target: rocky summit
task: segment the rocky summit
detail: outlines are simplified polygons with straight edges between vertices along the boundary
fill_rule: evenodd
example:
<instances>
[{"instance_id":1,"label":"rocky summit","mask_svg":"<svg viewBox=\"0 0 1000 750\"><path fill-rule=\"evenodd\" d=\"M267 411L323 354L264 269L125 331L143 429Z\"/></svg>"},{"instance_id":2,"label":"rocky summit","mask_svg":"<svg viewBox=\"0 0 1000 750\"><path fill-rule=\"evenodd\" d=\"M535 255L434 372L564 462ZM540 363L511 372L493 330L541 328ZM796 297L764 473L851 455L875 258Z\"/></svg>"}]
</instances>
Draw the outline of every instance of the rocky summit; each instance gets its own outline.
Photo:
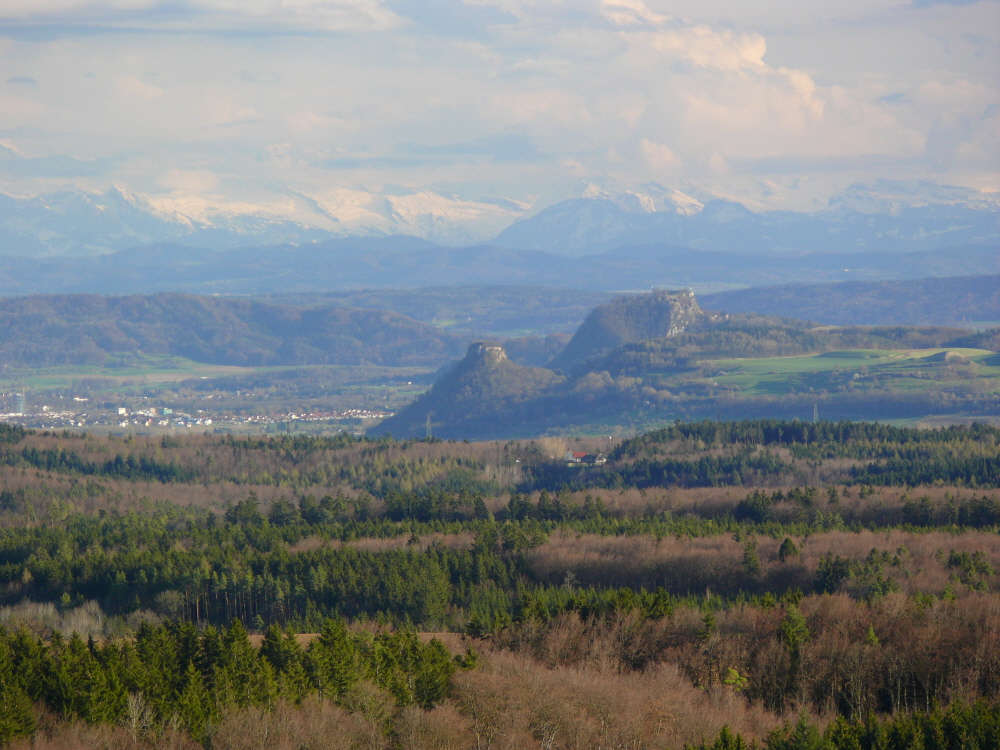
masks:
<instances>
[{"instance_id":1,"label":"rocky summit","mask_svg":"<svg viewBox=\"0 0 1000 750\"><path fill-rule=\"evenodd\" d=\"M553 369L564 370L589 357L601 354L621 345L638 341L676 336L705 316L691 290L670 291L666 290L655 290L648 294L624 296L597 307L590 313L565 348L548 366Z\"/></svg>"}]
</instances>

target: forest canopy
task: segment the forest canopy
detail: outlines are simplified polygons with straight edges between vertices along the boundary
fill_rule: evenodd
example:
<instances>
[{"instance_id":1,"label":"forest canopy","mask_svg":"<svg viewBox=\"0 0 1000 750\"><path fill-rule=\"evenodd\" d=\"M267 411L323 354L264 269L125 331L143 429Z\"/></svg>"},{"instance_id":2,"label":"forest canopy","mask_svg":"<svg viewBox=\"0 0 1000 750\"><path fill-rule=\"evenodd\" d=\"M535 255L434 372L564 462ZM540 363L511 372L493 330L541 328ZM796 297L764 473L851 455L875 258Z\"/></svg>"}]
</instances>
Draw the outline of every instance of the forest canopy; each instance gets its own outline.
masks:
<instances>
[{"instance_id":1,"label":"forest canopy","mask_svg":"<svg viewBox=\"0 0 1000 750\"><path fill-rule=\"evenodd\" d=\"M430 439L195 436L181 438L45 433L9 426L0 427L0 689L7 710L0 722L0 740L16 746L245 747L247 742L288 747L473 748L484 735L511 746L596 747L618 741L651 748L759 747L907 748L995 742L998 727L1000 514L997 429L981 425L922 430L873 423L757 421L679 423L625 440L548 438L480 444ZM572 463L565 455L606 456L605 463Z\"/></svg>"}]
</instances>

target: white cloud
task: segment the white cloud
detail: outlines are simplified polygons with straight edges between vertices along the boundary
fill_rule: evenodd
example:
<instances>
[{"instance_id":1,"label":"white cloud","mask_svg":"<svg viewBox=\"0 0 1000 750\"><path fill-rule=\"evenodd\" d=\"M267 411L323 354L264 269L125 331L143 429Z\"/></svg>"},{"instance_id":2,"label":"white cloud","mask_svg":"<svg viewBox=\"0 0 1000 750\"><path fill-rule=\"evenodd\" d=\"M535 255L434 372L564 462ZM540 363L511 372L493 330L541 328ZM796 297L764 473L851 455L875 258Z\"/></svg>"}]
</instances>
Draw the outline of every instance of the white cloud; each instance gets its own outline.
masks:
<instances>
[{"instance_id":1,"label":"white cloud","mask_svg":"<svg viewBox=\"0 0 1000 750\"><path fill-rule=\"evenodd\" d=\"M640 142L640 148L652 168L658 170L671 169L680 166L680 160L668 146L644 138Z\"/></svg>"},{"instance_id":2,"label":"white cloud","mask_svg":"<svg viewBox=\"0 0 1000 750\"><path fill-rule=\"evenodd\" d=\"M0 20L34 23L68 23L138 28L185 30L216 29L236 30L247 27L260 28L283 26L315 31L382 31L399 26L400 18L384 7L380 0L189 0L171 5L160 0L33 0L6 0L0 8Z\"/></svg>"},{"instance_id":3,"label":"white cloud","mask_svg":"<svg viewBox=\"0 0 1000 750\"><path fill-rule=\"evenodd\" d=\"M631 25L647 23L657 24L666 21L668 17L654 13L648 9L644 3L639 0L601 0L603 15L617 25Z\"/></svg>"},{"instance_id":4,"label":"white cloud","mask_svg":"<svg viewBox=\"0 0 1000 750\"><path fill-rule=\"evenodd\" d=\"M531 123L544 122L563 126L576 125L592 119L584 98L577 94L559 89L549 88L533 92L506 91L495 96L491 104L491 109L503 124Z\"/></svg>"},{"instance_id":5,"label":"white cloud","mask_svg":"<svg viewBox=\"0 0 1000 750\"><path fill-rule=\"evenodd\" d=\"M251 120L258 116L258 112L252 107L245 106L234 101L227 96L221 95L217 98L209 98L206 109L206 113L209 123L216 125L226 125L239 123Z\"/></svg>"},{"instance_id":6,"label":"white cloud","mask_svg":"<svg viewBox=\"0 0 1000 750\"><path fill-rule=\"evenodd\" d=\"M728 163L724 157L719 152L713 152L708 159L708 164L711 171L714 175L722 176L728 174L730 170Z\"/></svg>"},{"instance_id":7,"label":"white cloud","mask_svg":"<svg viewBox=\"0 0 1000 750\"><path fill-rule=\"evenodd\" d=\"M63 18L68 15L87 13L99 13L103 14L153 9L158 3L154 0L105 0L99 3L92 0L47 0L43 3L33 0L5 0L0 10L0 19L26 19Z\"/></svg>"},{"instance_id":8,"label":"white cloud","mask_svg":"<svg viewBox=\"0 0 1000 750\"><path fill-rule=\"evenodd\" d=\"M761 69L766 67L763 61L766 50L766 41L758 34L735 34L729 30L717 31L705 25L700 24L690 27L630 35L637 45L704 68L715 68L726 71L739 71L746 68Z\"/></svg>"},{"instance_id":9,"label":"white cloud","mask_svg":"<svg viewBox=\"0 0 1000 750\"><path fill-rule=\"evenodd\" d=\"M818 6L776 0L763 6L726 0L393 0L188 0L177 4L155 0L6 0L0 4L0 64L9 80L37 80L31 87L0 82L0 125L10 143L34 155L117 160L107 179L142 188L245 194L252 203L278 188L319 195L335 189L371 194L370 184L443 185L469 199L492 194L520 197L557 194L569 179L611 177L629 186L661 173L735 195L765 174L790 175L800 166L814 176L808 190L870 177L926 177L969 184L994 184L1000 174L996 107L1000 102L1000 2L920 10L888 0L853 0ZM29 25L47 25L46 33L22 33Z\"/></svg>"},{"instance_id":10,"label":"white cloud","mask_svg":"<svg viewBox=\"0 0 1000 750\"><path fill-rule=\"evenodd\" d=\"M336 118L333 118L310 111L304 111L300 110L290 113L287 117L288 123L295 131L305 133L320 129L324 129L344 125L343 121Z\"/></svg>"},{"instance_id":11,"label":"white cloud","mask_svg":"<svg viewBox=\"0 0 1000 750\"><path fill-rule=\"evenodd\" d=\"M29 123L33 124L39 120L45 113L46 108L30 98L0 91L0 128L7 130L14 130ZM13 143L11 147L17 147Z\"/></svg>"},{"instance_id":12,"label":"white cloud","mask_svg":"<svg viewBox=\"0 0 1000 750\"><path fill-rule=\"evenodd\" d=\"M207 170L170 169L158 180L159 184L172 190L180 192L186 192L203 193L215 190L219 184L218 176Z\"/></svg>"},{"instance_id":13,"label":"white cloud","mask_svg":"<svg viewBox=\"0 0 1000 750\"><path fill-rule=\"evenodd\" d=\"M147 83L142 82L137 76L126 76L119 79L116 85L118 91L128 97L146 100L151 100L161 97L164 93L163 89Z\"/></svg>"}]
</instances>

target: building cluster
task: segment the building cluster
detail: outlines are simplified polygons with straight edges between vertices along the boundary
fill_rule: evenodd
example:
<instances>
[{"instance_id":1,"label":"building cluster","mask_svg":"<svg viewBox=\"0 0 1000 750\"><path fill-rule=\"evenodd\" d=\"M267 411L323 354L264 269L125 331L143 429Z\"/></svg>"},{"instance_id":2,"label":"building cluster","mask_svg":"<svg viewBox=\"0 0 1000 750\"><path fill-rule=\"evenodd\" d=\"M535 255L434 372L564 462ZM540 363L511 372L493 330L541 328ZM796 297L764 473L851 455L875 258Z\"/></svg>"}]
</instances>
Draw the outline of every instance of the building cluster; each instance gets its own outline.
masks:
<instances>
[{"instance_id":1,"label":"building cluster","mask_svg":"<svg viewBox=\"0 0 1000 750\"><path fill-rule=\"evenodd\" d=\"M381 420L392 416L392 412L364 409L350 409L341 411L288 413L283 413L267 415L247 415L231 416L217 419L216 424L243 425L253 425L264 426L278 424L303 423L330 423L344 421L350 421Z\"/></svg>"},{"instance_id":2,"label":"building cluster","mask_svg":"<svg viewBox=\"0 0 1000 750\"><path fill-rule=\"evenodd\" d=\"M16 424L29 428L50 429L65 429L95 427L187 427L208 426L213 424L213 419L208 417L192 415L180 412L175 413L169 409L163 410L158 414L151 414L152 409L133 412L121 407L115 413L97 413L97 414L56 411L44 407L38 412L0 414L0 421Z\"/></svg>"},{"instance_id":3,"label":"building cluster","mask_svg":"<svg viewBox=\"0 0 1000 750\"><path fill-rule=\"evenodd\" d=\"M569 450L564 454L563 458L569 465L582 465L593 466L606 464L607 460L603 453L589 453L581 451L575 451Z\"/></svg>"},{"instance_id":4,"label":"building cluster","mask_svg":"<svg viewBox=\"0 0 1000 750\"><path fill-rule=\"evenodd\" d=\"M46 405L41 410L33 413L13 412L0 415L0 421L38 429L69 429L95 427L141 428L194 428L214 426L265 426L298 422L323 422L380 420L392 416L391 412L366 409L349 409L340 411L289 413L266 415L219 415L209 416L201 409L196 415L161 407L153 407L131 410L126 407L117 407L114 411L103 413L80 413L50 410Z\"/></svg>"},{"instance_id":5,"label":"building cluster","mask_svg":"<svg viewBox=\"0 0 1000 750\"><path fill-rule=\"evenodd\" d=\"M247 419L266 419L278 422L298 421L303 422L320 422L332 420L336 421L347 420L381 420L393 416L393 412L367 409L350 409L341 411L290 413L282 415L259 417L247 417Z\"/></svg>"}]
</instances>

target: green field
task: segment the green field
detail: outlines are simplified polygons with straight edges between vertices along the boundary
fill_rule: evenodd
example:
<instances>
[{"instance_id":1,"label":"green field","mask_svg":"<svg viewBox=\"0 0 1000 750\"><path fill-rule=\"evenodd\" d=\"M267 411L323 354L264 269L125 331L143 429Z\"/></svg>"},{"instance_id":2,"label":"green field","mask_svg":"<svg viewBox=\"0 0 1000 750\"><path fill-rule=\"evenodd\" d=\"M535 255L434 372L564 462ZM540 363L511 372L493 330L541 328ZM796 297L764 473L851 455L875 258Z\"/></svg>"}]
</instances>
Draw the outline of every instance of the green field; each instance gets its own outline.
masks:
<instances>
[{"instance_id":1,"label":"green field","mask_svg":"<svg viewBox=\"0 0 1000 750\"><path fill-rule=\"evenodd\" d=\"M382 378L387 381L397 378L412 377L430 371L424 367L394 367L347 365L296 365L248 367L203 363L175 356L139 355L123 362L117 357L111 357L102 365L61 365L30 368L5 367L0 377L0 389L15 389L23 386L31 390L42 391L82 387L94 390L120 390L124 388L168 386L191 380L285 373L297 370L321 371L329 374L331 379L343 382Z\"/></svg>"},{"instance_id":2,"label":"green field","mask_svg":"<svg viewBox=\"0 0 1000 750\"><path fill-rule=\"evenodd\" d=\"M358 408L393 411L417 397L428 386L421 380L431 371L425 367L386 367L374 365L327 365L244 367L202 363L178 357L142 355L127 355L123 357L110 356L102 365L64 365L27 368L6 367L0 378L0 391L10 393L25 389L30 410L45 405L56 412L101 409L115 405L139 408L150 398L165 406L190 412L208 410L212 413L279 413L289 411L333 411ZM93 402L84 408L73 398L85 398ZM0 404L0 408L12 408L13 401Z\"/></svg>"},{"instance_id":3,"label":"green field","mask_svg":"<svg viewBox=\"0 0 1000 750\"><path fill-rule=\"evenodd\" d=\"M9 389L24 386L32 390L41 391L79 387L83 381L106 381L107 388L119 388L132 385L153 386L160 384L175 383L190 379L222 377L254 373L266 368L252 368L201 363L178 357L143 355L127 359L110 356L103 365L64 365L33 368L5 368L0 380L0 388ZM277 370L292 368L267 368Z\"/></svg>"},{"instance_id":4,"label":"green field","mask_svg":"<svg viewBox=\"0 0 1000 750\"><path fill-rule=\"evenodd\" d=\"M746 395L780 395L804 391L825 392L839 392L861 389L885 388L899 392L916 392L953 382L958 386L973 388L979 393L1000 392L1000 354L979 349L869 350L857 349L804 356L751 359L729 359L708 361L701 363L709 373L706 380Z\"/></svg>"}]
</instances>

